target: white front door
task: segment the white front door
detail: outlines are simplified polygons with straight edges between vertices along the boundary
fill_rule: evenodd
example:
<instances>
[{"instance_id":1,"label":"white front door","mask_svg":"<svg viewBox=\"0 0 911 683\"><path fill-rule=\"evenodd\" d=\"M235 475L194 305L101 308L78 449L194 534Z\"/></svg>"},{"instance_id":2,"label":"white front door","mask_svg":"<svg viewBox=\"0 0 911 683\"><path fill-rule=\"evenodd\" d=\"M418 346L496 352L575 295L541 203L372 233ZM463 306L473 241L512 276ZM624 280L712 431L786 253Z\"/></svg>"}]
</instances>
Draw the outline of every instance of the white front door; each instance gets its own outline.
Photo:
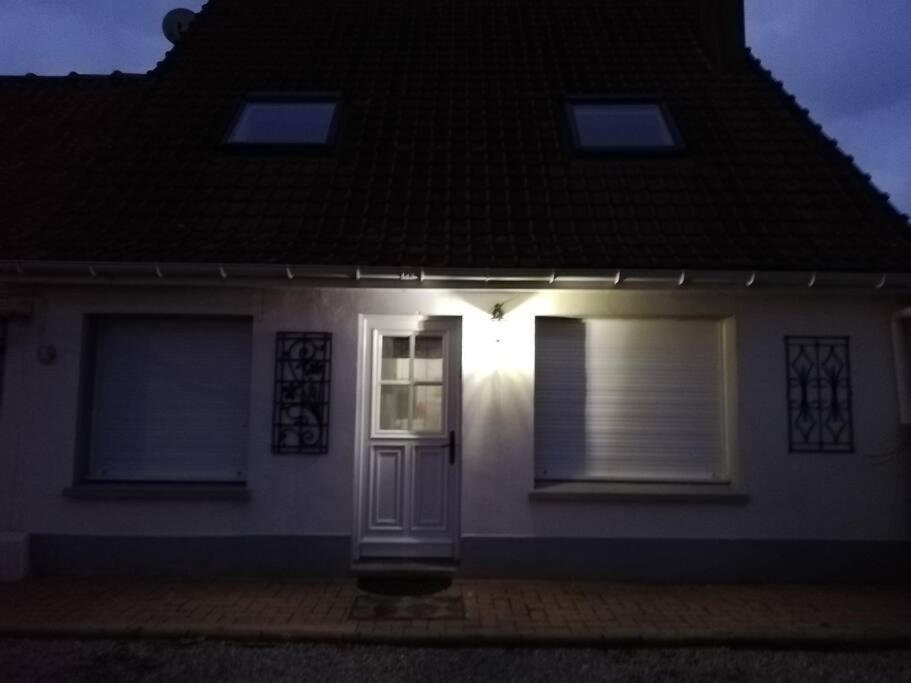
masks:
<instances>
[{"instance_id":1,"label":"white front door","mask_svg":"<svg viewBox=\"0 0 911 683\"><path fill-rule=\"evenodd\" d=\"M459 507L460 342L460 320L451 318L424 318L416 316L364 316L361 323L360 435L358 466L356 559L383 558L457 558Z\"/></svg>"}]
</instances>

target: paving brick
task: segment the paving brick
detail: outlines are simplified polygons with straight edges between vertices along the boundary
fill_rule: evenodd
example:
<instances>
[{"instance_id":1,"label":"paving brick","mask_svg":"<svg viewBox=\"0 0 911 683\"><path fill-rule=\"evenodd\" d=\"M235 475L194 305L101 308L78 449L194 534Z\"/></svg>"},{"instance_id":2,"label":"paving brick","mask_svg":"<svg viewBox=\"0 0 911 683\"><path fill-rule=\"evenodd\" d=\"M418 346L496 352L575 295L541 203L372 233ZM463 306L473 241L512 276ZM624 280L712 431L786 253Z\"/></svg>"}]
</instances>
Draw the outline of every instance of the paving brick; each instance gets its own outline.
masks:
<instances>
[{"instance_id":1,"label":"paving brick","mask_svg":"<svg viewBox=\"0 0 911 683\"><path fill-rule=\"evenodd\" d=\"M610 637L703 639L708 638L911 639L911 592L907 587L683 586L653 586L591 582L586 584L456 581L446 595L460 595L467 601L465 620L351 621L347 615L358 592L353 582L283 583L279 589L267 582L248 581L241 586L197 581L172 584L167 581L88 579L83 580L41 579L0 586L0 633L67 634L87 637L137 634L174 637L186 634L235 637L390 638L444 639L448 638L541 639L547 637L574 640ZM149 599L170 594L169 600Z\"/></svg>"}]
</instances>

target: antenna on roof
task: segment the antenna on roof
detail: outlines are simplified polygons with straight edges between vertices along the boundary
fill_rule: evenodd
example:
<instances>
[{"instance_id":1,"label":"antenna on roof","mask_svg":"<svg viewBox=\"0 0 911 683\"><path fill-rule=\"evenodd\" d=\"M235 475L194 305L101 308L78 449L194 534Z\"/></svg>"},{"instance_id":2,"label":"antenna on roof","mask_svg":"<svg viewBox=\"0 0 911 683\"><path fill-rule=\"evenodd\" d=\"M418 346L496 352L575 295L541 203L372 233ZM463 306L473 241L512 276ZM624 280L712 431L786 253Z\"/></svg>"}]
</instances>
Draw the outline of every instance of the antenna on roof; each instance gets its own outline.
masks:
<instances>
[{"instance_id":1,"label":"antenna on roof","mask_svg":"<svg viewBox=\"0 0 911 683\"><path fill-rule=\"evenodd\" d=\"M162 22L162 30L165 36L172 44L176 44L187 30L196 15L193 11L185 8L177 8L169 11L165 16Z\"/></svg>"}]
</instances>

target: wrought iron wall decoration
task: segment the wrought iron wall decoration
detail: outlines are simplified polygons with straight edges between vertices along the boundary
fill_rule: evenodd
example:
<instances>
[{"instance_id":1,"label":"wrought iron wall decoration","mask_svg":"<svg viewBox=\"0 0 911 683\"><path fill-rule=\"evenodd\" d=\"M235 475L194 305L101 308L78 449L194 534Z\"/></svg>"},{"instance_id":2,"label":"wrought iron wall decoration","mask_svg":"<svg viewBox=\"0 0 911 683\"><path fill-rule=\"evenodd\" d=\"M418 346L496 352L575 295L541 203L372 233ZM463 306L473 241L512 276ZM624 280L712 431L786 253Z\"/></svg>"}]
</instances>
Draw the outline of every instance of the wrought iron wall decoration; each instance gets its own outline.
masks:
<instances>
[{"instance_id":1,"label":"wrought iron wall decoration","mask_svg":"<svg viewBox=\"0 0 911 683\"><path fill-rule=\"evenodd\" d=\"M789 447L791 452L853 452L854 444L849 344L849 337L809 336L786 336L788 422L789 426Z\"/></svg>"},{"instance_id":2,"label":"wrought iron wall decoration","mask_svg":"<svg viewBox=\"0 0 911 683\"><path fill-rule=\"evenodd\" d=\"M276 337L275 381L272 441L272 452L276 454L324 454L328 452L329 439L330 384L332 333L279 332Z\"/></svg>"}]
</instances>

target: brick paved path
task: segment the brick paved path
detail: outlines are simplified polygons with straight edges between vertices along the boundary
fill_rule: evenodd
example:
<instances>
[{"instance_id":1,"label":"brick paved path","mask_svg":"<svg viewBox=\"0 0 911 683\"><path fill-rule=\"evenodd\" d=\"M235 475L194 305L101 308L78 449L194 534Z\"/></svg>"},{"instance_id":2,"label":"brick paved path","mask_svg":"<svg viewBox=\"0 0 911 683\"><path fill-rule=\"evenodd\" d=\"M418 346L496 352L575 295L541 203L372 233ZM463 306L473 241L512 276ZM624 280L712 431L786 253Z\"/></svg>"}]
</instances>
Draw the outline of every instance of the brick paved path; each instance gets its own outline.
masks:
<instances>
[{"instance_id":1,"label":"brick paved path","mask_svg":"<svg viewBox=\"0 0 911 683\"><path fill-rule=\"evenodd\" d=\"M851 640L911 643L911 587L746 586L646 585L590 582L458 580L442 594L463 597L466 610L465 620L357 621L349 619L350 608L359 591L354 580L274 580L72 579L34 579L16 584L0 584L0 635L139 636L337 639L440 641L458 642L557 641L637 641L673 642L798 641L836 642Z\"/></svg>"}]
</instances>

